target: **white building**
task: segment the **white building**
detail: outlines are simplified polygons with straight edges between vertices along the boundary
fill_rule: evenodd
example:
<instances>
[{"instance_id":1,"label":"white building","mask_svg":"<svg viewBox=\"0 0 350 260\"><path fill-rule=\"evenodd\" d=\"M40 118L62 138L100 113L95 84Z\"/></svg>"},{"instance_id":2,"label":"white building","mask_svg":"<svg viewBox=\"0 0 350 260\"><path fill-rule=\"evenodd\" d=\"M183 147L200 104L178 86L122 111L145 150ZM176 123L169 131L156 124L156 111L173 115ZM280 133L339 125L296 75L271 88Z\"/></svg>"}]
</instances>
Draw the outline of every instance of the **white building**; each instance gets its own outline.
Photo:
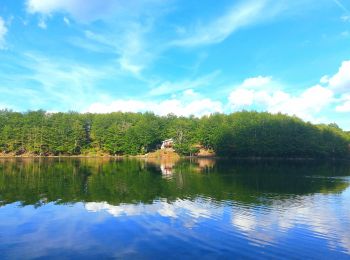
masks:
<instances>
[{"instance_id":1,"label":"white building","mask_svg":"<svg viewBox=\"0 0 350 260\"><path fill-rule=\"evenodd\" d=\"M162 142L161 149L172 148L173 148L174 143L173 139L169 139L165 140Z\"/></svg>"}]
</instances>

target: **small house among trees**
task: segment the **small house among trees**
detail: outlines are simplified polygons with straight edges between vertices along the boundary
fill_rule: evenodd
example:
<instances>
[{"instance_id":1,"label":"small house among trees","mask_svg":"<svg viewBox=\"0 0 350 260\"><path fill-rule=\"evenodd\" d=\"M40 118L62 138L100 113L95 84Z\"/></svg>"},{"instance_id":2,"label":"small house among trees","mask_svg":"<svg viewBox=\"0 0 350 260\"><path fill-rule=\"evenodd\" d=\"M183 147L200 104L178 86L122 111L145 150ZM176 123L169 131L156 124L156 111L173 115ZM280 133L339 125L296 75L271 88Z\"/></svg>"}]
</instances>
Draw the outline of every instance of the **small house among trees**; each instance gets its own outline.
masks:
<instances>
[{"instance_id":1,"label":"small house among trees","mask_svg":"<svg viewBox=\"0 0 350 260\"><path fill-rule=\"evenodd\" d=\"M167 139L163 141L161 147L161 149L173 148L174 144L174 143L173 139Z\"/></svg>"}]
</instances>

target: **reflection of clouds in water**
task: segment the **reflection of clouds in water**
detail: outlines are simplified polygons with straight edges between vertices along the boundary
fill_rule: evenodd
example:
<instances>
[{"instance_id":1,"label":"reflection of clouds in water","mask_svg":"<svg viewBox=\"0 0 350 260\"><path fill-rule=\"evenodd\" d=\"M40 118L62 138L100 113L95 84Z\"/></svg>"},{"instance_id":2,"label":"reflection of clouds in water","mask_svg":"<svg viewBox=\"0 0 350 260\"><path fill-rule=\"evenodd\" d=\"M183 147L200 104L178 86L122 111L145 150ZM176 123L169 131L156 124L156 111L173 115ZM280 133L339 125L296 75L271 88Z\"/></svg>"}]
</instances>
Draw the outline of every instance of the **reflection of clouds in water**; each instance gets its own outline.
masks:
<instances>
[{"instance_id":1,"label":"reflection of clouds in water","mask_svg":"<svg viewBox=\"0 0 350 260\"><path fill-rule=\"evenodd\" d=\"M333 196L316 195L307 197L300 197L296 199L297 203L290 203L290 200L284 201L277 201L269 207L263 208L244 208L234 207L231 220L234 227L244 232L250 241L261 246L269 244L278 243L279 239L286 237L293 228L306 228L313 232L313 237L327 240L330 249L335 249L337 245L344 248L348 254L350 251L350 204L346 197L334 195ZM349 189L343 194L348 194Z\"/></svg>"},{"instance_id":2,"label":"reflection of clouds in water","mask_svg":"<svg viewBox=\"0 0 350 260\"><path fill-rule=\"evenodd\" d=\"M236 213L232 219L232 224L243 231L247 232L255 230L255 228L257 225L257 221L254 215L246 215L238 213Z\"/></svg>"},{"instance_id":3,"label":"reflection of clouds in water","mask_svg":"<svg viewBox=\"0 0 350 260\"><path fill-rule=\"evenodd\" d=\"M175 218L182 217L185 215L189 216L195 219L202 218L210 218L214 213L212 204L209 202L205 202L199 199L194 201L177 199L175 202L169 203L165 201L156 201L151 204L122 204L117 206L111 205L106 202L90 202L85 204L85 208L89 211L95 212L102 211L106 211L110 214L116 217L123 216L123 215L128 216L151 215L158 214L164 217L168 217Z\"/></svg>"},{"instance_id":4,"label":"reflection of clouds in water","mask_svg":"<svg viewBox=\"0 0 350 260\"><path fill-rule=\"evenodd\" d=\"M0 216L0 230L4 236L0 244L11 243L17 245L7 251L8 258L13 259L27 259L46 258L50 252L53 253L60 248L65 249L67 253L81 252L92 247L97 248L98 245L96 241L87 238L91 225L95 225L103 222L105 218L92 218L88 214L81 210L81 204L77 204L73 207L60 205L55 205L51 203L39 208L35 208L32 206L27 206L18 208L18 205L10 204L6 206L7 212L12 217ZM16 233L12 230L16 227ZM20 250L18 250L18 245L20 245Z\"/></svg>"}]
</instances>

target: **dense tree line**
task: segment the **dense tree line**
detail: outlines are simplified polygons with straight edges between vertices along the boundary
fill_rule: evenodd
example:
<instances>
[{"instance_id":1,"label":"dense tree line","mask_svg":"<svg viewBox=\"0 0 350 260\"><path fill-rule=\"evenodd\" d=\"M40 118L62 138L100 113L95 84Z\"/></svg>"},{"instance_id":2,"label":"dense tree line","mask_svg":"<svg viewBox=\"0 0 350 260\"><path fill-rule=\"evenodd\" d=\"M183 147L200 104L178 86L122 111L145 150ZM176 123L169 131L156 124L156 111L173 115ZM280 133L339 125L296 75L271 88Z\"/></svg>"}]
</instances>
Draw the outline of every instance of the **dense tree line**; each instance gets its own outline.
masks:
<instances>
[{"instance_id":1,"label":"dense tree line","mask_svg":"<svg viewBox=\"0 0 350 260\"><path fill-rule=\"evenodd\" d=\"M266 157L349 157L350 134L344 131L334 124L326 125L315 125L305 122L298 118L285 115L244 111L231 114L215 114L201 118L191 117L179 117L172 115L162 117L149 113L126 113L118 112L106 114L80 114L75 112L63 113L47 113L41 110L23 113L0 110L0 152L20 154L27 153L41 155L67 155L90 154L130 155L143 154L156 150L164 139L173 138L175 142L175 149L178 153L186 155L196 153L200 147L214 150L219 156L228 156L245 157L249 156Z\"/></svg>"}]
</instances>

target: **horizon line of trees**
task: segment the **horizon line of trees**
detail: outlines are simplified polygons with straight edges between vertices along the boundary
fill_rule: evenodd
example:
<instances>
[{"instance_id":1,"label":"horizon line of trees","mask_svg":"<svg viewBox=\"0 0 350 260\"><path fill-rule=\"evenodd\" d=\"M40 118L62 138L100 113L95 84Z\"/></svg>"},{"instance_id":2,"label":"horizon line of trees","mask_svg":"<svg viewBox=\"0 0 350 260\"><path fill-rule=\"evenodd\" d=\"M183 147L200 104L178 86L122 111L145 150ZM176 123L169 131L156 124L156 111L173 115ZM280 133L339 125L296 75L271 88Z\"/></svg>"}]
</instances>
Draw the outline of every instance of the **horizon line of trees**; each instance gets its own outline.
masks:
<instances>
[{"instance_id":1,"label":"horizon line of trees","mask_svg":"<svg viewBox=\"0 0 350 260\"><path fill-rule=\"evenodd\" d=\"M28 153L39 155L71 155L107 153L111 155L131 155L144 154L158 149L163 139L174 138L176 152L183 155L195 154L200 147L212 150L219 156L226 156L245 157L249 156L266 157L305 157L322 158L326 157L339 158L350 158L350 133L344 131L335 124L323 124L315 125L304 121L296 117L283 114L273 114L266 112L251 112L245 111L228 114L215 114L198 118L193 116L187 117L180 117L173 115L157 116L152 113L129 113L117 112L106 114L82 114L75 112L61 113L47 113L43 110L31 111L23 113L6 110L0 110L0 153L14 153L18 155Z\"/></svg>"}]
</instances>

